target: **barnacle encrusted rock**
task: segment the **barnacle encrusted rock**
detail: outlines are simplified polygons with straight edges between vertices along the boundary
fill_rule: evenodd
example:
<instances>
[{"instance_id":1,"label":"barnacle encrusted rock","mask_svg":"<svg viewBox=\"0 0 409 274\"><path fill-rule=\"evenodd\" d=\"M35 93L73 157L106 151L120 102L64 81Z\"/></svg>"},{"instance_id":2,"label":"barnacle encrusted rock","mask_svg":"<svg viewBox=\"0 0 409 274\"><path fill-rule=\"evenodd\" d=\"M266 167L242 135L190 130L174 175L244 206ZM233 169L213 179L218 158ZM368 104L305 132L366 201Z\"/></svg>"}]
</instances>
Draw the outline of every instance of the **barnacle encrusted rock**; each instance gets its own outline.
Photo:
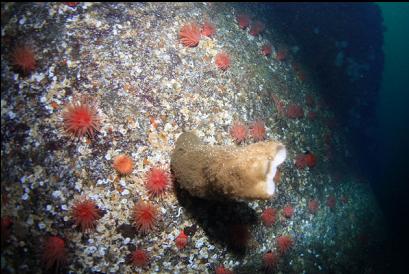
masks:
<instances>
[{"instance_id":1,"label":"barnacle encrusted rock","mask_svg":"<svg viewBox=\"0 0 409 274\"><path fill-rule=\"evenodd\" d=\"M273 180L277 170L277 166L284 162L286 155L286 149L284 145L278 142L272 141L255 143L247 146L226 146L206 145L194 134L189 131L180 135L176 143L176 146L171 157L171 169L178 184L192 195L208 199L224 197L235 199L268 199L275 193L275 184Z\"/></svg>"}]
</instances>

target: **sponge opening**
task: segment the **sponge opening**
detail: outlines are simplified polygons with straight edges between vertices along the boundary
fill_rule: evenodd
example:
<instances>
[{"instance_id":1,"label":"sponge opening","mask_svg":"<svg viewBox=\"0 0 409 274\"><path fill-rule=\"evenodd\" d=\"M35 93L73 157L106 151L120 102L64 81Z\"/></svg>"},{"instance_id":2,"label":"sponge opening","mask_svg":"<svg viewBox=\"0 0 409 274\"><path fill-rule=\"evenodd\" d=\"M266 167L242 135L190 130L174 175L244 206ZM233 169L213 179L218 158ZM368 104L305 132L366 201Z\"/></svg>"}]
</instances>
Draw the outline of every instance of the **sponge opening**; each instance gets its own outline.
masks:
<instances>
[{"instance_id":1,"label":"sponge opening","mask_svg":"<svg viewBox=\"0 0 409 274\"><path fill-rule=\"evenodd\" d=\"M266 190L267 194L271 196L275 193L275 185L274 178L276 174L277 170L277 167L285 161L287 153L285 147L283 146L279 147L275 158L271 161L269 161L269 167L268 172L266 178Z\"/></svg>"}]
</instances>

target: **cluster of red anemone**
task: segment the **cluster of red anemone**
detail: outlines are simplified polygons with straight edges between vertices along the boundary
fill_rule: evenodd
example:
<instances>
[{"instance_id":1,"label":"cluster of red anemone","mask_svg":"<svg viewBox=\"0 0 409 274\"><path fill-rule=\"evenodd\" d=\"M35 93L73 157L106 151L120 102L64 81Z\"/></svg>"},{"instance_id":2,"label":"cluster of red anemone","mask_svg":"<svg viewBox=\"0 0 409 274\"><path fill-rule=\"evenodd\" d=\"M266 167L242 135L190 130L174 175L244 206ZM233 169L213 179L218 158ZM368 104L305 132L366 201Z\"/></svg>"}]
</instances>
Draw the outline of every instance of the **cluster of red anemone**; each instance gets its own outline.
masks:
<instances>
[{"instance_id":1,"label":"cluster of red anemone","mask_svg":"<svg viewBox=\"0 0 409 274\"><path fill-rule=\"evenodd\" d=\"M249 27L250 27L249 32L249 34L253 36L257 36L261 34L264 30L265 28L265 24L260 21L256 21L252 22L251 27L250 24L251 21L249 16L245 14L240 14L236 16L236 20L240 28L244 30L245 29ZM270 56L272 53L272 45L269 43L265 43L261 48L261 54L264 56Z\"/></svg>"},{"instance_id":2,"label":"cluster of red anemone","mask_svg":"<svg viewBox=\"0 0 409 274\"><path fill-rule=\"evenodd\" d=\"M253 36L257 36L263 32L265 28L265 26L263 22L257 20L253 22L251 22L250 17L246 14L240 14L236 16L236 20L241 30L242 28L243 30L249 27L250 27L249 32L249 34Z\"/></svg>"},{"instance_id":3,"label":"cluster of red anemone","mask_svg":"<svg viewBox=\"0 0 409 274\"><path fill-rule=\"evenodd\" d=\"M279 262L279 258L287 253L294 243L292 237L288 235L282 235L278 237L277 237L276 241L277 247L278 252L271 250L264 254L262 258L263 263L264 267L267 272L272 272L277 266Z\"/></svg>"},{"instance_id":4,"label":"cluster of red anemone","mask_svg":"<svg viewBox=\"0 0 409 274\"><path fill-rule=\"evenodd\" d=\"M235 142L239 144L243 142L247 139L249 135L253 138L254 141L261 141L265 139L266 137L266 132L265 123L261 120L256 120L251 123L249 127L244 123L240 121L234 121L230 129L230 134Z\"/></svg>"},{"instance_id":5,"label":"cluster of red anemone","mask_svg":"<svg viewBox=\"0 0 409 274\"><path fill-rule=\"evenodd\" d=\"M183 45L187 47L194 47L198 46L202 35L209 37L213 37L216 32L216 28L210 21L205 21L202 27L201 27L195 23L190 23L186 24L180 29L179 34L180 40ZM215 57L214 63L220 70L225 71L231 66L231 59L229 55L225 52L219 52Z\"/></svg>"},{"instance_id":6,"label":"cluster of red anemone","mask_svg":"<svg viewBox=\"0 0 409 274\"><path fill-rule=\"evenodd\" d=\"M95 133L101 128L101 120L94 105L85 101L78 101L67 106L63 114L64 126L67 133L78 138L86 136L93 138ZM98 220L102 217L101 212L93 200L86 198L74 203L72 210L72 217L76 225L84 232L95 229ZM46 269L57 268L67 263L66 243L61 237L51 236L46 241L43 248L43 259ZM145 234L154 229L158 220L158 209L149 202L139 201L134 207L132 215L133 223L137 230ZM179 33L181 42L184 46L195 47L199 44L202 35L210 37L214 35L216 30L213 24L207 21L201 28L193 22L182 27ZM161 168L153 167L147 173L145 177L145 185L150 196L156 197L162 195L167 189L170 179L169 174ZM235 122L230 131L232 136L237 143L244 142L249 132L255 141L265 140L266 131L264 121L254 121L249 129L242 122ZM267 252L263 257L265 267L270 270L276 266L280 255L285 254L293 245L293 239L288 235L278 236L276 241L279 254L272 251ZM24 72L32 72L36 66L36 61L33 51L27 47L20 47L15 50L12 55L14 65ZM114 159L113 166L120 176L127 176L133 172L133 159L126 155L120 155ZM135 266L144 267L149 263L149 257L146 251L142 249L135 249L131 255L131 261ZM295 164L300 168L316 166L316 158L311 152L297 156ZM277 209L267 208L261 216L263 222L267 227L272 225L276 222ZM226 70L230 67L231 61L228 54L222 52L216 55L215 62L219 69ZM292 118L301 118L304 114L302 108L296 105L290 105L287 110L287 117ZM254 21L249 30L250 35L256 36L264 31L265 25L259 21ZM186 248L188 237L182 229L180 233L176 238L175 243L178 249ZM249 28L251 19L246 15L239 15L236 19L241 29ZM309 211L314 215L318 209L318 202L311 199L308 203ZM281 211L284 217L291 218L295 209L288 205ZM263 55L268 56L272 54L272 48L271 44L264 44L261 50ZM327 200L327 206L334 209L336 201L334 196L329 196ZM287 51L278 51L276 57L280 62L286 58ZM230 273L223 266L216 268L216 273ZM307 105L312 107L314 103L311 99L307 97ZM71 6L76 6L75 2L64 2ZM243 230L242 225L235 229ZM3 218L2 220L2 237L3 235ZM247 234L247 230L242 233Z\"/></svg>"},{"instance_id":7,"label":"cluster of red anemone","mask_svg":"<svg viewBox=\"0 0 409 274\"><path fill-rule=\"evenodd\" d=\"M271 272L275 269L278 264L280 256L283 256L291 248L293 244L293 240L291 236L287 235L282 235L276 238L276 243L278 252L271 250L264 254L262 258L263 263L264 267L267 272ZM276 223L278 213L277 215L278 210L274 208L267 208L261 213L261 218L263 223L266 227L270 227ZM292 206L288 204L284 207L282 211L282 215L287 219L292 217L294 210Z\"/></svg>"},{"instance_id":8,"label":"cluster of red anemone","mask_svg":"<svg viewBox=\"0 0 409 274\"><path fill-rule=\"evenodd\" d=\"M293 238L289 235L282 235L276 238L277 252L271 250L264 254L262 258L263 260L263 264L267 272L270 272L274 270L278 264L279 260L279 257L284 255L291 249L294 244ZM277 216L277 209L273 208L266 208L261 215L261 219L263 223L267 228L275 224ZM307 208L311 214L316 214L319 208L319 202L315 199L310 199L307 204ZM284 207L282 211L282 215L286 218L291 218L295 210L289 204ZM335 207L336 203L336 199L334 195L328 195L326 202L327 205L332 211ZM343 195L340 200L344 203L348 202L347 198Z\"/></svg>"}]
</instances>

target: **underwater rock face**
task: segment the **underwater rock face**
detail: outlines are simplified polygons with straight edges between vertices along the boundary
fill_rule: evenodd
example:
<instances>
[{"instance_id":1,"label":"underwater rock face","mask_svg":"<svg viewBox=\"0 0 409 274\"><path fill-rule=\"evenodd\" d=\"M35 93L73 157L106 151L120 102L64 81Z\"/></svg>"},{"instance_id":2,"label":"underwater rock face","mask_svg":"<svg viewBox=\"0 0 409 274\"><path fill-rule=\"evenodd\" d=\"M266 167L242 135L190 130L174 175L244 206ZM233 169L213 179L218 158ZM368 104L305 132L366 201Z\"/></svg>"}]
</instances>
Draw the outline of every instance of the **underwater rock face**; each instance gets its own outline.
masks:
<instances>
[{"instance_id":1,"label":"underwater rock face","mask_svg":"<svg viewBox=\"0 0 409 274\"><path fill-rule=\"evenodd\" d=\"M192 195L204 198L215 198L222 196L233 199L237 198L252 199L269 199L275 192L275 184L273 179L277 171L277 166L284 162L286 158L286 148L280 143L272 141L255 143L244 147L230 146L216 146L206 145L201 142L197 136L192 133L183 133L178 139L176 143L176 147L171 157L171 168L174 173L177 182Z\"/></svg>"},{"instance_id":2,"label":"underwater rock face","mask_svg":"<svg viewBox=\"0 0 409 274\"><path fill-rule=\"evenodd\" d=\"M280 21L270 16L277 5L217 3L177 3L165 5L158 3L2 3L1 100L1 273L218 273L262 273L266 271L282 273L395 273L374 268L371 251L375 251L381 235L380 213L370 187L345 165L354 157L345 139L345 129L336 126L337 118L321 96L321 87L315 83L314 75L303 60L306 46L292 39L293 31L277 32ZM200 147L177 153L184 161L174 161L171 157L180 133L194 129ZM297 168L294 163L297 153L308 150L314 152L315 167ZM281 144L265 140L278 140L284 144L287 157L273 176L275 166L284 160L284 156L273 165L274 154ZM302 108L303 117L288 118L287 111L292 104ZM177 177L192 179L175 182L170 173L171 160ZM249 33L261 21L265 29L255 36ZM287 205L291 205L294 214L287 218L283 213ZM15 48L27 48L30 54L16 55ZM195 175L202 177L204 185L192 184ZM326 202L330 196L337 203L332 209ZM322 57L314 47L312 55L315 61ZM223 52L227 55L220 60L218 68L216 55ZM277 241L285 236L290 237L291 245L286 241ZM203 164L188 155L196 153ZM79 208L77 201L90 200ZM180 32L192 23L186 32L182 38ZM260 52L263 45L269 45L265 52ZM241 198L257 200L243 202ZM310 120L309 113L317 114Z\"/></svg>"}]
</instances>

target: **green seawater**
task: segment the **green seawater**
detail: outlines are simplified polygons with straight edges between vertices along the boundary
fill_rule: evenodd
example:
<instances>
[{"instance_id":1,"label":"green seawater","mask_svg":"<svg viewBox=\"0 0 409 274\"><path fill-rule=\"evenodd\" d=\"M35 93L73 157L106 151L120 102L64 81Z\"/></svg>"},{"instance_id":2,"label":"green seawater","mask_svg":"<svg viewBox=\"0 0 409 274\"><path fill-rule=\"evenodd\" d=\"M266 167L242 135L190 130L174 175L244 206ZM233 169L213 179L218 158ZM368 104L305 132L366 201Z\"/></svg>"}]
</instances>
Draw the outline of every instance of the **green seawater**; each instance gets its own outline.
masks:
<instances>
[{"instance_id":1,"label":"green seawater","mask_svg":"<svg viewBox=\"0 0 409 274\"><path fill-rule=\"evenodd\" d=\"M384 143L388 143L387 147L391 150L386 161L394 161L388 157L396 157L396 153L400 155L400 148L402 140L401 138L406 135L409 130L409 55L409 3L379 3L382 13L386 30L384 33L384 49L385 61L383 77L378 108L378 112L380 124L380 135Z\"/></svg>"},{"instance_id":2,"label":"green seawater","mask_svg":"<svg viewBox=\"0 0 409 274\"><path fill-rule=\"evenodd\" d=\"M378 181L373 185L379 201L383 206L383 210L388 223L390 239L389 244L389 256L393 259L392 267L397 271L393 273L402 273L407 271L406 258L407 247L401 245L403 238L407 237L408 226L401 212L407 212L408 208L409 190L408 184L409 150L409 3L378 3L381 9L386 29L384 33L384 68L381 89L379 95L378 114L379 126L377 134L379 149L378 157L380 161L380 167L378 171Z\"/></svg>"}]
</instances>

